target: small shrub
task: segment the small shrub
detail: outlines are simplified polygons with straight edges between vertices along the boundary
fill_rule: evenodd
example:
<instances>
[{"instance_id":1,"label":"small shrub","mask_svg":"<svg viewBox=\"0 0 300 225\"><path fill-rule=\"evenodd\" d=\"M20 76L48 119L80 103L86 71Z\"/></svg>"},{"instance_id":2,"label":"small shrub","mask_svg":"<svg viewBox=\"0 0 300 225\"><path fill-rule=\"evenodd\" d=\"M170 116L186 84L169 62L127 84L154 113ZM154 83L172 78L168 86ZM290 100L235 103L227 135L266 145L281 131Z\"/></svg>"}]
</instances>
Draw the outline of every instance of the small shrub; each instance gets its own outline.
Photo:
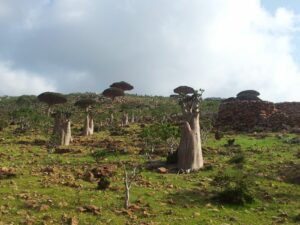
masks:
<instances>
[{"instance_id":1,"label":"small shrub","mask_svg":"<svg viewBox=\"0 0 300 225\"><path fill-rule=\"evenodd\" d=\"M3 120L0 120L0 131L3 131L7 126L8 128L8 122Z\"/></svg>"},{"instance_id":2,"label":"small shrub","mask_svg":"<svg viewBox=\"0 0 300 225\"><path fill-rule=\"evenodd\" d=\"M214 135L215 135L215 139L217 140L221 140L224 136L224 133L218 130L217 130Z\"/></svg>"},{"instance_id":3,"label":"small shrub","mask_svg":"<svg viewBox=\"0 0 300 225\"><path fill-rule=\"evenodd\" d=\"M254 202L254 197L252 192L250 191L251 187L254 183L251 179L249 175L242 174L239 170L238 172L237 172L233 174L224 174L216 176L213 182L214 184L215 185L219 187L219 191L218 192L213 198L213 200L223 204L243 205Z\"/></svg>"},{"instance_id":4,"label":"small shrub","mask_svg":"<svg viewBox=\"0 0 300 225\"><path fill-rule=\"evenodd\" d=\"M245 162L245 155L243 153L239 153L241 154L238 154L232 157L229 161L229 163L237 164L241 164Z\"/></svg>"},{"instance_id":5,"label":"small shrub","mask_svg":"<svg viewBox=\"0 0 300 225\"><path fill-rule=\"evenodd\" d=\"M98 183L97 188L99 190L107 190L105 189L109 188L110 184L110 182L108 178L109 177L103 176L102 175Z\"/></svg>"},{"instance_id":6,"label":"small shrub","mask_svg":"<svg viewBox=\"0 0 300 225\"><path fill-rule=\"evenodd\" d=\"M111 155L117 155L117 152L102 150L104 149L100 149L96 150L96 151L92 153L92 157L95 158L95 159L97 162Z\"/></svg>"},{"instance_id":7,"label":"small shrub","mask_svg":"<svg viewBox=\"0 0 300 225\"><path fill-rule=\"evenodd\" d=\"M227 146L233 146L235 141L235 139L231 139L227 140Z\"/></svg>"},{"instance_id":8,"label":"small shrub","mask_svg":"<svg viewBox=\"0 0 300 225\"><path fill-rule=\"evenodd\" d=\"M300 222L300 212L298 215L294 217L294 221L296 222Z\"/></svg>"}]
</instances>

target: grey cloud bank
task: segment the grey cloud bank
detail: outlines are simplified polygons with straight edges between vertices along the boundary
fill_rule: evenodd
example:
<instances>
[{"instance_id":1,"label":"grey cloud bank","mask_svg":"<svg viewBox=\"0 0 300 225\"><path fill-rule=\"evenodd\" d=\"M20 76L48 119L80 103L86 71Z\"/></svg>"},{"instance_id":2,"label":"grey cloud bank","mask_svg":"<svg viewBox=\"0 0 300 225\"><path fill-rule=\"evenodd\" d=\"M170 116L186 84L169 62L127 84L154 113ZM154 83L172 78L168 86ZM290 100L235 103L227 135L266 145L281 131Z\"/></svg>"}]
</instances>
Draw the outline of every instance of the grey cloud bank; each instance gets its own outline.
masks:
<instances>
[{"instance_id":1,"label":"grey cloud bank","mask_svg":"<svg viewBox=\"0 0 300 225\"><path fill-rule=\"evenodd\" d=\"M169 95L174 87L183 84L206 89L205 96L214 96L229 97L244 89L258 89L262 94L262 98L276 101L291 100L300 101L300 94L297 90L300 80L299 66L293 56L294 49L293 38L298 33L299 17L295 12L282 8L277 9L276 14L271 14L264 8L259 0L213 0L209 1L191 0L144 0L58 0L47 1L35 0L5 0L0 3L0 94L16 95L23 94L37 94L43 91L52 90L63 92L94 91L100 92L114 81L124 80L134 84L136 93Z\"/></svg>"}]
</instances>

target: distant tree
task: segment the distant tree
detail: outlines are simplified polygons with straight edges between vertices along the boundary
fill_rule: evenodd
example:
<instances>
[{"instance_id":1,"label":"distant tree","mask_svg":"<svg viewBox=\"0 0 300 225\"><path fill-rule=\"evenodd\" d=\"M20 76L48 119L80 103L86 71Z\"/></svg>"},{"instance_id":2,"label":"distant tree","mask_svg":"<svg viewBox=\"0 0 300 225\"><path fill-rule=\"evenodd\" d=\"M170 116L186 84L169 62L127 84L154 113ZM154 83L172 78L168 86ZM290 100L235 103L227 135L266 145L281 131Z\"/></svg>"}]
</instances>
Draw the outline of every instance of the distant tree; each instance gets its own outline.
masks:
<instances>
[{"instance_id":1,"label":"distant tree","mask_svg":"<svg viewBox=\"0 0 300 225\"><path fill-rule=\"evenodd\" d=\"M126 82L122 81L120 82L116 82L110 85L110 88L107 89L102 92L103 96L110 98L113 100L114 100L118 97L125 96L125 91L129 91L133 89L134 87L130 84ZM122 123L123 125L127 125L129 122L129 116L127 112L124 112L122 118ZM113 114L111 114L111 120L113 120Z\"/></svg>"},{"instance_id":2,"label":"distant tree","mask_svg":"<svg viewBox=\"0 0 300 225\"><path fill-rule=\"evenodd\" d=\"M67 100L65 96L59 93L49 92L44 92L38 96L38 99L48 105L48 115L50 115L51 114L54 118L53 137L56 137L55 140L58 144L63 145L69 145L71 141L72 138L71 133L71 123L70 119L71 113L66 111L58 111L54 113L53 113L51 108L53 105L65 103L67 102Z\"/></svg>"},{"instance_id":3,"label":"distant tree","mask_svg":"<svg viewBox=\"0 0 300 225\"><path fill-rule=\"evenodd\" d=\"M86 114L86 118L84 124L83 134L84 136L88 136L93 135L94 131L94 121L93 116L91 112L91 107L97 102L95 99L91 98L85 98L78 100L75 104L75 106L77 106L83 109L85 109Z\"/></svg>"},{"instance_id":4,"label":"distant tree","mask_svg":"<svg viewBox=\"0 0 300 225\"><path fill-rule=\"evenodd\" d=\"M47 115L50 116L51 112L51 108L53 105L66 103L67 101L67 99L62 94L53 92L45 92L41 94L36 98L40 99L38 100L45 103L48 105Z\"/></svg>"}]
</instances>

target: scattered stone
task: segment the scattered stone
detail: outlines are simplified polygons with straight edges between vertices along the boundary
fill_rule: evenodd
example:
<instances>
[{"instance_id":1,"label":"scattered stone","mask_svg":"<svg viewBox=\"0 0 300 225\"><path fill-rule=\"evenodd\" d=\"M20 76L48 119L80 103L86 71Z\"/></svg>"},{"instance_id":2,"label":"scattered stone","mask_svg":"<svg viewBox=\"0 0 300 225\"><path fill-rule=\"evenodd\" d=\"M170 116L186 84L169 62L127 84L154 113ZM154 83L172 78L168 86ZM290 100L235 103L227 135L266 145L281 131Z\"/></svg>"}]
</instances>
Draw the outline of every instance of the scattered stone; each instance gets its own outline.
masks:
<instances>
[{"instance_id":1,"label":"scattered stone","mask_svg":"<svg viewBox=\"0 0 300 225\"><path fill-rule=\"evenodd\" d=\"M79 225L79 222L77 218L75 217L73 217L68 220L68 225Z\"/></svg>"},{"instance_id":2,"label":"scattered stone","mask_svg":"<svg viewBox=\"0 0 300 225\"><path fill-rule=\"evenodd\" d=\"M94 174L91 172L86 172L84 175L83 180L87 181L88 182L93 182L95 179Z\"/></svg>"},{"instance_id":3,"label":"scattered stone","mask_svg":"<svg viewBox=\"0 0 300 225\"><path fill-rule=\"evenodd\" d=\"M48 211L50 208L50 206L45 204L42 204L39 208L40 213L41 212Z\"/></svg>"},{"instance_id":4,"label":"scattered stone","mask_svg":"<svg viewBox=\"0 0 300 225\"><path fill-rule=\"evenodd\" d=\"M25 203L25 207L30 209L34 209L38 207L39 205L37 201L35 200L27 200Z\"/></svg>"},{"instance_id":5,"label":"scattered stone","mask_svg":"<svg viewBox=\"0 0 300 225\"><path fill-rule=\"evenodd\" d=\"M6 179L14 177L16 177L16 174L14 170L10 168L5 167L1 167L0 170L0 179Z\"/></svg>"},{"instance_id":6,"label":"scattered stone","mask_svg":"<svg viewBox=\"0 0 300 225\"><path fill-rule=\"evenodd\" d=\"M109 177L115 174L117 170L117 165L113 164L105 164L101 165L97 167L92 169L91 172L94 176L96 178L101 178L102 176Z\"/></svg>"},{"instance_id":7,"label":"scattered stone","mask_svg":"<svg viewBox=\"0 0 300 225\"><path fill-rule=\"evenodd\" d=\"M98 206L92 205L86 205L88 206L79 207L78 210L80 212L87 212L92 213L96 215L100 215L101 211L100 213L100 208L96 207Z\"/></svg>"},{"instance_id":8,"label":"scattered stone","mask_svg":"<svg viewBox=\"0 0 300 225\"><path fill-rule=\"evenodd\" d=\"M164 167L160 167L156 170L158 170L158 172L164 174L168 172L168 171L169 170Z\"/></svg>"},{"instance_id":9,"label":"scattered stone","mask_svg":"<svg viewBox=\"0 0 300 225\"><path fill-rule=\"evenodd\" d=\"M57 171L57 168L52 166L48 166L44 168L40 171L42 172L47 173L49 174L54 173Z\"/></svg>"}]
</instances>

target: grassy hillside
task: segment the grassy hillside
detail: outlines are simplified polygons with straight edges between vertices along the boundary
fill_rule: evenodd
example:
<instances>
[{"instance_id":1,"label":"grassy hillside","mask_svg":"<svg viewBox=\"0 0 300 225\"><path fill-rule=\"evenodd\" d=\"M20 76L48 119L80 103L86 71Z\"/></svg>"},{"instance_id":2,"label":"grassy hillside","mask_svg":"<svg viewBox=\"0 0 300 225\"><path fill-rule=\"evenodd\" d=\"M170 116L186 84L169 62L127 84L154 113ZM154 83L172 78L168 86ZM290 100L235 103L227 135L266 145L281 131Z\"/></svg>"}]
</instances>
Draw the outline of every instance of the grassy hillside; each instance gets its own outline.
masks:
<instances>
[{"instance_id":1,"label":"grassy hillside","mask_svg":"<svg viewBox=\"0 0 300 225\"><path fill-rule=\"evenodd\" d=\"M228 133L219 141L214 140L213 133L209 133L203 147L205 163L205 168L198 172L187 174L179 174L173 171L174 166L164 164L172 143L178 143L177 123L165 121L164 116L179 113L179 107L172 99L160 97L129 96L126 103L103 104L95 107L96 125L103 121L113 112L119 121L124 110L144 118L142 122L123 127L116 124L114 128L103 126L91 137L80 136L84 113L71 105L79 98L78 94L68 95L69 103L67 107L72 113L72 127L74 140L71 146L65 147L50 146L48 141L51 135L52 120L44 115L46 108L32 97L30 102L20 104L17 97L0 101L0 110L3 129L0 134L0 224L154 224L276 224L300 224L300 152L298 135L285 133L262 133L242 134ZM133 168L137 168L137 175L132 183L131 196L131 205L128 210L124 209L124 165L129 173ZM208 131L218 107L219 101L204 101L202 108L202 122ZM103 169L111 183L107 190L98 190L98 179L91 174L94 168ZM228 145L228 139L235 139L234 144ZM223 200L224 193L231 198ZM25 128L20 130L22 123Z\"/></svg>"}]
</instances>

